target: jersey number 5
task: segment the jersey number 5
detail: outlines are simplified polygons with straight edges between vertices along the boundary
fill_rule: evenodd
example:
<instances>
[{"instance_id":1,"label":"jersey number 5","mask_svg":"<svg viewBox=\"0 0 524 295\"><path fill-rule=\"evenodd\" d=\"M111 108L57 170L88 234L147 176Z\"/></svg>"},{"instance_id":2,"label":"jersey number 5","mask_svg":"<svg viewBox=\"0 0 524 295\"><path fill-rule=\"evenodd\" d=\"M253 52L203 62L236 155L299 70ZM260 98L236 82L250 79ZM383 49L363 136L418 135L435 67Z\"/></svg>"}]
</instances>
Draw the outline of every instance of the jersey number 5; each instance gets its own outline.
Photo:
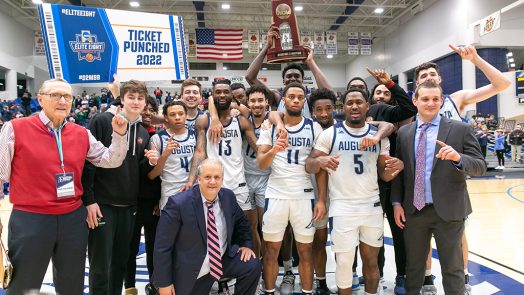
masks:
<instances>
[{"instance_id":1,"label":"jersey number 5","mask_svg":"<svg viewBox=\"0 0 524 295\"><path fill-rule=\"evenodd\" d=\"M360 158L362 157L362 154L356 154L354 155L355 173L358 174L362 174L364 169L364 164Z\"/></svg>"}]
</instances>

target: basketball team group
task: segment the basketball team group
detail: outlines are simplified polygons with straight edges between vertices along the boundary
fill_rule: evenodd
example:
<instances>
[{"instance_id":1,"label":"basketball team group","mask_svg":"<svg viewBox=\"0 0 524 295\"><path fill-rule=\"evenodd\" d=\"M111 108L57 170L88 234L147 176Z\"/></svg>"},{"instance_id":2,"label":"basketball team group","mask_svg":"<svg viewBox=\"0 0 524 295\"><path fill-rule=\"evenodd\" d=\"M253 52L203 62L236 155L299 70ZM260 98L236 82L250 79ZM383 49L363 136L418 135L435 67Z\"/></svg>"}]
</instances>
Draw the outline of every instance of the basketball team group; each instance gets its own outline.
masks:
<instances>
[{"instance_id":1,"label":"basketball team group","mask_svg":"<svg viewBox=\"0 0 524 295\"><path fill-rule=\"evenodd\" d=\"M136 294L136 259L143 232L149 281L145 294L175 295L206 294L217 284L219 294L295 294L349 294L363 288L366 294L384 294L384 214L392 232L396 272L394 294L437 294L431 271L431 238L435 240L441 266L443 292L449 295L470 294L465 220L472 211L465 178L484 175L487 167L472 127L462 122L460 114L466 106L489 98L509 87L510 81L478 55L474 46L449 47L484 73L490 83L477 89L464 89L451 94L443 94L438 64L427 62L417 67L413 78L416 88L411 97L382 69L366 69L377 83L370 91L363 78L351 78L341 99L343 112L334 111L337 99L329 80L317 65L310 50L305 62L319 87L308 95L303 84L305 70L297 63L287 64L282 72L283 91L271 90L256 78L274 38L270 30L266 44L244 75L251 88L233 87L228 79L214 82L207 112L198 109L203 90L199 82L190 78L181 84L181 99L159 106L155 98L150 96L145 81L111 82L108 87L117 100L105 111L92 118L87 129L66 121L74 97L69 82L58 78L45 81L37 93L42 111L34 116L7 121L0 132L0 185L10 182L9 202L14 205L7 228L8 251L14 270L7 294L24 294L27 290L40 289L51 260L55 292L65 295L88 294L101 295ZM326 282L327 244L335 255L335 282ZM280 285L275 284L279 275L279 256L284 269ZM299 287L295 286L294 263L298 261ZM361 259L362 278L357 273L357 254ZM161 123L165 128L158 132L152 126ZM83 282L88 271L88 286Z\"/></svg>"}]
</instances>

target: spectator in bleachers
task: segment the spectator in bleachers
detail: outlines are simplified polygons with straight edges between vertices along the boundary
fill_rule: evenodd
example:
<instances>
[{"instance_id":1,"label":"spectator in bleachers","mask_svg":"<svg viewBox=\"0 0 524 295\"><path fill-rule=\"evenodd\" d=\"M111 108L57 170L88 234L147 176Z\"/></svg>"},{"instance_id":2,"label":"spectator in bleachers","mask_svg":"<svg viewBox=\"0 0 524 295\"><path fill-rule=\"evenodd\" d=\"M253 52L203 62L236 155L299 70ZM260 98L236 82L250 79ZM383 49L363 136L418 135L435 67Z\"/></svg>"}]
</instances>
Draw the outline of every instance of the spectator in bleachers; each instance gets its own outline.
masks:
<instances>
[{"instance_id":1,"label":"spectator in bleachers","mask_svg":"<svg viewBox=\"0 0 524 295\"><path fill-rule=\"evenodd\" d=\"M22 104L24 108L25 117L26 116L30 116L31 112L31 106L30 108L31 102L31 95L28 91L24 92L21 99L22 99Z\"/></svg>"},{"instance_id":2,"label":"spectator in bleachers","mask_svg":"<svg viewBox=\"0 0 524 295\"><path fill-rule=\"evenodd\" d=\"M488 141L488 129L486 126L482 126L482 127L481 131L476 134L477 139L480 145L483 157L486 158L487 149Z\"/></svg>"},{"instance_id":3,"label":"spectator in bleachers","mask_svg":"<svg viewBox=\"0 0 524 295\"><path fill-rule=\"evenodd\" d=\"M505 146L504 148L505 137L502 129L497 129L495 133L495 144L494 148L497 156L498 162L498 166L494 169L504 169L505 161L504 155L505 153Z\"/></svg>"},{"instance_id":4,"label":"spectator in bleachers","mask_svg":"<svg viewBox=\"0 0 524 295\"><path fill-rule=\"evenodd\" d=\"M498 121L493 114L490 114L488 117L487 124L486 124L489 130L493 130L497 129L499 123L498 122Z\"/></svg>"},{"instance_id":5,"label":"spectator in bleachers","mask_svg":"<svg viewBox=\"0 0 524 295\"><path fill-rule=\"evenodd\" d=\"M8 105L4 105L1 116L3 121L8 121L12 119L12 113Z\"/></svg>"},{"instance_id":6,"label":"spectator in bleachers","mask_svg":"<svg viewBox=\"0 0 524 295\"><path fill-rule=\"evenodd\" d=\"M521 155L522 146L523 144L524 134L521 129L521 126L517 124L515 127L515 130L510 133L508 137L508 141L511 147L511 160L515 162L520 162L522 158Z\"/></svg>"}]
</instances>

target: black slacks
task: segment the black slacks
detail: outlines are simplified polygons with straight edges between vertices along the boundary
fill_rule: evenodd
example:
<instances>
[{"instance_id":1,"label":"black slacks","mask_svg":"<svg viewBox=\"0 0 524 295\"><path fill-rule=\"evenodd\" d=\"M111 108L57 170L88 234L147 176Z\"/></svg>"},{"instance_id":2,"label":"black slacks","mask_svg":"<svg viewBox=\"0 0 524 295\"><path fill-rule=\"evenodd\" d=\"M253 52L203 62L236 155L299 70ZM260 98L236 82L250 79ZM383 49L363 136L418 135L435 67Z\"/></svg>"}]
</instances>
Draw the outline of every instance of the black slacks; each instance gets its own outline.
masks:
<instances>
[{"instance_id":1,"label":"black slacks","mask_svg":"<svg viewBox=\"0 0 524 295\"><path fill-rule=\"evenodd\" d=\"M424 281L425 267L426 258L429 251L431 237L434 236L436 243L442 272L444 292L448 295L460 295L464 294L465 281L462 248L461 244L464 227L464 220L452 221L446 221L440 218L433 205L426 205L421 211L417 211L412 215L406 214L406 221L404 232L407 259L406 264L406 289L407 295L412 295L419 294Z\"/></svg>"},{"instance_id":2,"label":"black slacks","mask_svg":"<svg viewBox=\"0 0 524 295\"><path fill-rule=\"evenodd\" d=\"M60 215L54 215L33 213L17 210L12 211L8 227L8 243L9 253L14 269L13 279L7 294L17 295L22 294L25 290L40 289L44 277L50 261L53 263L53 280L57 294L83 295L86 253L88 230L86 222L86 208L82 206L72 212Z\"/></svg>"},{"instance_id":3,"label":"black slacks","mask_svg":"<svg viewBox=\"0 0 524 295\"><path fill-rule=\"evenodd\" d=\"M89 292L93 295L121 295L122 289L134 225L136 214L136 206L123 207L107 205L99 205L103 217L98 227L89 231L88 246L88 252L90 268L89 273Z\"/></svg>"}]
</instances>

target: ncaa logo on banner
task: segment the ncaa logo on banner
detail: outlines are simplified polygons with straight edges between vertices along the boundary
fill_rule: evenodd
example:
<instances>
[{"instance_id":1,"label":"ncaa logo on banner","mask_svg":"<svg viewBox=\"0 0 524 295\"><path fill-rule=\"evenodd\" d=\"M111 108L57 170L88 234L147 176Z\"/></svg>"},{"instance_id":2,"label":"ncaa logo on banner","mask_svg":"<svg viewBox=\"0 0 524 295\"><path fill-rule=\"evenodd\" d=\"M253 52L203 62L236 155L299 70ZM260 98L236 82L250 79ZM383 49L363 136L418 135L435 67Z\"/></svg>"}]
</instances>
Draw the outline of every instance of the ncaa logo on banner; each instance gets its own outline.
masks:
<instances>
[{"instance_id":1,"label":"ncaa logo on banner","mask_svg":"<svg viewBox=\"0 0 524 295\"><path fill-rule=\"evenodd\" d=\"M101 53L104 52L105 46L105 42L98 42L97 36L93 34L88 30L81 30L81 34L76 34L76 41L69 41L70 47L72 51L78 54L78 61L85 60L88 62L92 62L95 60L101 60Z\"/></svg>"}]
</instances>

